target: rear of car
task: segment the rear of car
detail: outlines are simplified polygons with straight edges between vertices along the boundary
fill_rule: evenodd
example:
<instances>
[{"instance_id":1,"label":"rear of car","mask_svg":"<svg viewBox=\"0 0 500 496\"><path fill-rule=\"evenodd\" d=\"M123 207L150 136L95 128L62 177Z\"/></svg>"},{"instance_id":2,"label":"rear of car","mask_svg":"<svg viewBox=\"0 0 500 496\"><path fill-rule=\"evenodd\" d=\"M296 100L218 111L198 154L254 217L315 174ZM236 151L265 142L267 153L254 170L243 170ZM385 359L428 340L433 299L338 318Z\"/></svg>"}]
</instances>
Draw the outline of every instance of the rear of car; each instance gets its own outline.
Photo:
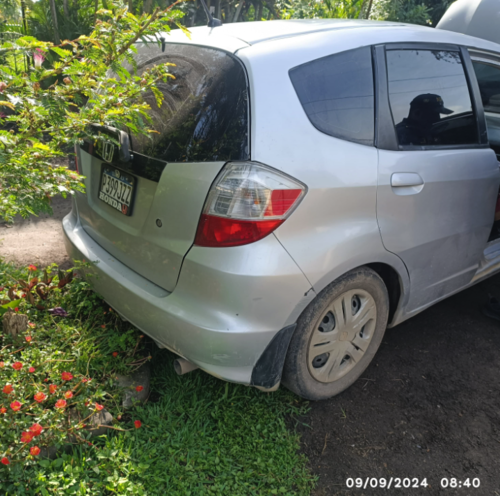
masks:
<instances>
[{"instance_id":1,"label":"rear of car","mask_svg":"<svg viewBox=\"0 0 500 496\"><path fill-rule=\"evenodd\" d=\"M93 286L118 313L148 334L161 346L166 347L210 373L225 379L266 388L275 386L279 364L265 357L266 348L279 346L279 336L289 336L297 317L312 297L307 279L276 238L270 234L292 213L307 192L304 184L266 165L250 161L250 104L247 72L240 60L231 53L217 48L167 42L165 49L152 43L140 45L137 58L139 72L159 63L171 63L175 80L157 85L165 101L159 108L152 92L144 97L151 107L154 132L149 136L129 135L131 157L124 157L112 139L85 142L77 151L78 170L85 177L86 193L76 195L72 212L63 222L68 252L72 258L94 262ZM114 129L102 129L102 135L118 139Z\"/></svg>"}]
</instances>

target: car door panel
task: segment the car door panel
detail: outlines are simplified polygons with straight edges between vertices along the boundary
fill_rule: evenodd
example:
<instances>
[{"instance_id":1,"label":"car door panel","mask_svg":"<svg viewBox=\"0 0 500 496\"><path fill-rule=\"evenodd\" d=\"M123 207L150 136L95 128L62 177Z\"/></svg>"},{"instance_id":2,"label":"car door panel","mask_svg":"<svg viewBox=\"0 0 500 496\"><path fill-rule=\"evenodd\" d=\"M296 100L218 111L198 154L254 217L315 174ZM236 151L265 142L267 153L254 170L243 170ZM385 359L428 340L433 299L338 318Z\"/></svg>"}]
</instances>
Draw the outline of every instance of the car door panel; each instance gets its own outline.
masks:
<instances>
[{"instance_id":1,"label":"car door panel","mask_svg":"<svg viewBox=\"0 0 500 496\"><path fill-rule=\"evenodd\" d=\"M377 61L379 126L385 127L378 135L384 138L379 144L379 158L377 200L377 219L385 248L402 259L409 271L411 288L405 313L413 313L469 284L475 275L492 227L500 177L498 166L494 153L487 145L484 132L486 128L482 106L477 100L478 91L477 83L468 77L469 60L460 48L408 44L404 47L376 48Z\"/></svg>"}]
</instances>

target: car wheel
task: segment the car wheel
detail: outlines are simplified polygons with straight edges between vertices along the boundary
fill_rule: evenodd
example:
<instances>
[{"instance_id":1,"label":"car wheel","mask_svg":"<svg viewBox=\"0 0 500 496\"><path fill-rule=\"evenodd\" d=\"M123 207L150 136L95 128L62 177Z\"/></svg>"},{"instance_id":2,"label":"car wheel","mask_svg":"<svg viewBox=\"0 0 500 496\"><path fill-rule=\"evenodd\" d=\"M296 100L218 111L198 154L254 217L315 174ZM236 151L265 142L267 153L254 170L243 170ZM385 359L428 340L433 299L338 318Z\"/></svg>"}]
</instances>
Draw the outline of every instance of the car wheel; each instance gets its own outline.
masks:
<instances>
[{"instance_id":1,"label":"car wheel","mask_svg":"<svg viewBox=\"0 0 500 496\"><path fill-rule=\"evenodd\" d=\"M387 289L379 274L366 267L361 267L346 274L325 288L309 305L298 319L296 329L290 343L284 367L282 382L290 390L302 397L311 400L320 400L329 398L342 392L356 381L371 362L382 340L388 322L389 301Z\"/></svg>"}]
</instances>

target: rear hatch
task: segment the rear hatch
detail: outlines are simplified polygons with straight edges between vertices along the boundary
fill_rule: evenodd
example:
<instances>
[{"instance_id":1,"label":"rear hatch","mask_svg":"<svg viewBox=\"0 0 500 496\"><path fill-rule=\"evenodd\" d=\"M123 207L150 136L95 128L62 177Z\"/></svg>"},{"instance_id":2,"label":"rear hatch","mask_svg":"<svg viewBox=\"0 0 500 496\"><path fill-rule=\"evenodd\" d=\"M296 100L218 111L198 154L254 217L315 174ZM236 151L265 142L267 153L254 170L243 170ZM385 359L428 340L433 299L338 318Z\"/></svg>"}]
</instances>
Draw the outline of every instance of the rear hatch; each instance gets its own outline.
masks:
<instances>
[{"instance_id":1,"label":"rear hatch","mask_svg":"<svg viewBox=\"0 0 500 496\"><path fill-rule=\"evenodd\" d=\"M193 243L202 209L211 185L227 160L249 160L248 111L247 78L242 64L233 56L218 49L180 44L166 44L164 52L161 46L151 43L138 46L137 62L139 72L151 66L168 62L176 65L170 69L176 79L157 85L166 99L160 108L151 92L144 97L149 104L155 132L149 136L130 136L132 159L126 162L121 159L123 155L111 141L84 142L78 154L80 173L85 176L86 194L76 196L78 212L83 229L110 254L136 272L168 291L172 291L177 281L183 258Z\"/></svg>"}]
</instances>

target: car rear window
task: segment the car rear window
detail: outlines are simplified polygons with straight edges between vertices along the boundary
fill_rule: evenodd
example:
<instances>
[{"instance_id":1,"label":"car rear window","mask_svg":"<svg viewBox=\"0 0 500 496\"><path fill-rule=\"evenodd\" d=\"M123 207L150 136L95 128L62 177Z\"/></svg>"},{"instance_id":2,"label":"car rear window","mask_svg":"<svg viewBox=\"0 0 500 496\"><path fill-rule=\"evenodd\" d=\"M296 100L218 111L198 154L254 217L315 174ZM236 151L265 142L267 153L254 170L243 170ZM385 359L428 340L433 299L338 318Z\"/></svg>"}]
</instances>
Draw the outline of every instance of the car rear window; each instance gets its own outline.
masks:
<instances>
[{"instance_id":1,"label":"car rear window","mask_svg":"<svg viewBox=\"0 0 500 496\"><path fill-rule=\"evenodd\" d=\"M157 44L150 43L139 46L136 58L139 73L152 66L168 62L176 65L169 70L176 77L156 86L164 95L164 103L159 108L152 92L147 92L143 98L150 105L153 127L156 132L149 136L135 135L131 136L132 149L136 153L167 162L189 162L240 160L249 159L248 138L248 98L246 74L240 62L234 57L222 51L210 48L178 44L166 44L164 52Z\"/></svg>"},{"instance_id":2,"label":"car rear window","mask_svg":"<svg viewBox=\"0 0 500 496\"><path fill-rule=\"evenodd\" d=\"M294 68L289 72L292 83L304 110L311 123L320 131L331 136L366 145L374 145L374 89L371 53L370 47L364 47L321 58Z\"/></svg>"}]
</instances>

